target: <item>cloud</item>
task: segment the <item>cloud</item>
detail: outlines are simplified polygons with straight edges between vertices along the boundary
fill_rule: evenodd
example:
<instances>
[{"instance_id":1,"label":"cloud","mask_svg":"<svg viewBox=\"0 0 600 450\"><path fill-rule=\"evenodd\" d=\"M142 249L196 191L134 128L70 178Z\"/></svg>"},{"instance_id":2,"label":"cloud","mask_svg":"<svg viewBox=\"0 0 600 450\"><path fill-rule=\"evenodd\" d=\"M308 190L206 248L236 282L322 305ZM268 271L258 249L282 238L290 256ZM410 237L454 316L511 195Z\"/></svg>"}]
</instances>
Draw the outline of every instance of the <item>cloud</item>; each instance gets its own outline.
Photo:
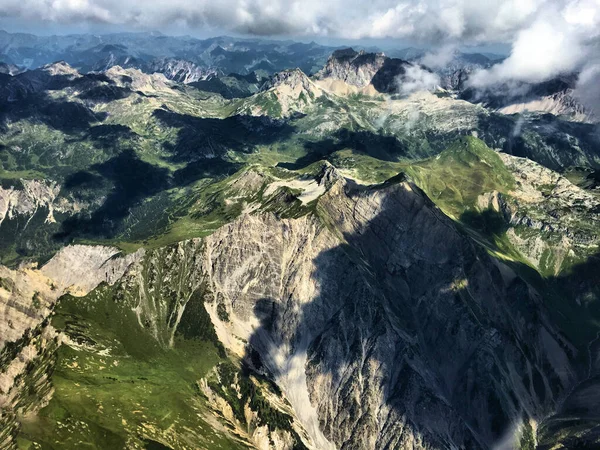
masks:
<instances>
[{"instance_id":1,"label":"cloud","mask_svg":"<svg viewBox=\"0 0 600 450\"><path fill-rule=\"evenodd\" d=\"M445 44L438 48L425 54L420 60L420 63L425 66L432 69L437 69L446 67L454 58L456 54L457 50L457 44Z\"/></svg>"},{"instance_id":2,"label":"cloud","mask_svg":"<svg viewBox=\"0 0 600 450\"><path fill-rule=\"evenodd\" d=\"M600 0L567 0L551 2L547 8L536 14L532 20L519 30L512 42L512 49L508 58L490 68L477 71L470 76L467 85L480 91L497 90L499 86L504 86L512 96L521 93L533 84L543 82L563 74L580 73L575 95L588 109L596 113L600 112L600 95L597 83L600 67Z\"/></svg>"},{"instance_id":3,"label":"cloud","mask_svg":"<svg viewBox=\"0 0 600 450\"><path fill-rule=\"evenodd\" d=\"M433 51L424 57L423 63L434 68L448 62L453 50L459 46L492 43L509 43L513 50L507 59L489 69L471 75L472 87L483 88L500 83L531 83L543 81L562 73L587 70L600 62L600 0L445 0L310 0L146 0L142 2L135 0L0 0L0 18L28 23L48 23L71 24L99 23L137 29L176 29L243 33L253 35L327 36L352 39L375 38L392 38L406 39L441 48Z\"/></svg>"},{"instance_id":4,"label":"cloud","mask_svg":"<svg viewBox=\"0 0 600 450\"><path fill-rule=\"evenodd\" d=\"M485 2L478 0L375 0L368 2L360 0L184 0L146 0L142 2L135 0L1 0L0 5L0 16L24 19L69 23L84 21L153 28L177 22L188 28L208 27L259 35L277 34L282 35L321 35L348 38L409 38L435 44L493 42L510 42L513 36L549 9L565 10L567 0L489 0ZM576 20L589 19L590 15L585 9L573 8L569 15ZM595 0L588 0L588 10L598 6Z\"/></svg>"},{"instance_id":5,"label":"cloud","mask_svg":"<svg viewBox=\"0 0 600 450\"><path fill-rule=\"evenodd\" d=\"M547 80L560 74L572 72L581 69L590 59L597 57L597 46L600 33L600 13L584 15L591 3L598 3L598 0L572 2L561 9L549 10L519 32L513 42L510 56L502 62L487 70L482 70L473 74L470 78L470 82L473 87L483 87L510 80L531 83L535 83Z\"/></svg>"},{"instance_id":6,"label":"cloud","mask_svg":"<svg viewBox=\"0 0 600 450\"><path fill-rule=\"evenodd\" d=\"M598 62L587 66L581 73L577 82L574 93L575 98L589 110L593 112L598 120L600 117L600 62Z\"/></svg>"},{"instance_id":7,"label":"cloud","mask_svg":"<svg viewBox=\"0 0 600 450\"><path fill-rule=\"evenodd\" d=\"M523 115L520 115L511 133L511 137L515 138L520 136L522 131L523 126L525 123L525 119Z\"/></svg>"},{"instance_id":8,"label":"cloud","mask_svg":"<svg viewBox=\"0 0 600 450\"><path fill-rule=\"evenodd\" d=\"M418 65L407 65L405 68L405 73L396 79L399 84L399 90L400 94L405 96L418 91L430 91L436 89L440 84L440 76L427 70Z\"/></svg>"}]
</instances>

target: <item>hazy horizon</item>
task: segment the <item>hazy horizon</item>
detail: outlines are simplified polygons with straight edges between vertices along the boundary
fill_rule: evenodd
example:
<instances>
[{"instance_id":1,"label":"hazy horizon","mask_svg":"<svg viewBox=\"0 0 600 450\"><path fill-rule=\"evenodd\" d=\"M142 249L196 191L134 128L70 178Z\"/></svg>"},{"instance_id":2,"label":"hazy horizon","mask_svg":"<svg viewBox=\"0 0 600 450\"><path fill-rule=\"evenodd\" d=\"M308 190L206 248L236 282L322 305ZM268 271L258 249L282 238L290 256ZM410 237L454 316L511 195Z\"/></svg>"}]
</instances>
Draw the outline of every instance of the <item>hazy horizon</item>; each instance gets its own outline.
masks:
<instances>
[{"instance_id":1,"label":"hazy horizon","mask_svg":"<svg viewBox=\"0 0 600 450\"><path fill-rule=\"evenodd\" d=\"M32 29L28 27L6 26L0 21L0 30L12 34L28 34L41 37L85 35L112 35L125 33L130 34L158 34L178 38L189 37L201 40L222 37L228 37L245 40L280 41L290 41L307 43L314 42L320 45L334 47L344 47L377 48L383 51L390 50L400 50L408 48L414 48L429 51L440 47L408 40L394 39L350 39L316 36L294 36L284 35L260 36L228 32L224 30L202 33L186 32L164 31L157 29L132 29L111 27L90 29L80 28L69 28L59 29L44 27L37 29ZM483 44L471 46L459 46L458 50L465 53L487 53L506 56L510 53L510 47L505 44L497 43L495 44Z\"/></svg>"}]
</instances>

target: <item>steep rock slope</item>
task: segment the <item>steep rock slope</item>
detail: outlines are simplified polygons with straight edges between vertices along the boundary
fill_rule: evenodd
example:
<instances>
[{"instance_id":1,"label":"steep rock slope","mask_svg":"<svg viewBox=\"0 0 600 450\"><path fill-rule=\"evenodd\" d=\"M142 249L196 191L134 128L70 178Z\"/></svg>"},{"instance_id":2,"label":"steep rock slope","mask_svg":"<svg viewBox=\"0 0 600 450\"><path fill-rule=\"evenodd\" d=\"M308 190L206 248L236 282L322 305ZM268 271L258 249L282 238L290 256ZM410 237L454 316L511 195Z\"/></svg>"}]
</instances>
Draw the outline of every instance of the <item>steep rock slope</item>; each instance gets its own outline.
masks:
<instances>
[{"instance_id":1,"label":"steep rock slope","mask_svg":"<svg viewBox=\"0 0 600 450\"><path fill-rule=\"evenodd\" d=\"M287 221L276 221L271 217L244 217L207 238L208 274L212 288L231 312L231 323L220 326L211 313L221 339L231 350L244 351L240 338L249 342L275 377L319 448L383 448L406 445L418 448L444 448L449 447L488 448L520 427L523 419L540 419L552 412L562 395L576 380L569 361L575 351L550 324L539 300L530 287L501 263L493 260L461 234L415 187L405 183L385 189L346 194L340 181L318 202L328 224L342 236L308 217ZM259 237L254 230L270 230Z\"/></svg>"},{"instance_id":2,"label":"steep rock slope","mask_svg":"<svg viewBox=\"0 0 600 450\"><path fill-rule=\"evenodd\" d=\"M529 260L541 273L556 276L563 270L574 263L583 261L597 250L600 239L600 197L574 185L564 177L530 160L499 153L505 165L514 175L517 182L515 189L510 191L511 200L508 205L502 206L503 199L499 197L500 203L495 209L502 212L513 227L508 232L509 239Z\"/></svg>"},{"instance_id":3,"label":"steep rock slope","mask_svg":"<svg viewBox=\"0 0 600 450\"><path fill-rule=\"evenodd\" d=\"M387 58L381 53L373 54L362 51L357 52L350 48L342 50L337 50L333 52L323 69L316 74L316 77L320 79L331 78L340 80L357 87L364 87L370 84L374 76L383 66Z\"/></svg>"}]
</instances>

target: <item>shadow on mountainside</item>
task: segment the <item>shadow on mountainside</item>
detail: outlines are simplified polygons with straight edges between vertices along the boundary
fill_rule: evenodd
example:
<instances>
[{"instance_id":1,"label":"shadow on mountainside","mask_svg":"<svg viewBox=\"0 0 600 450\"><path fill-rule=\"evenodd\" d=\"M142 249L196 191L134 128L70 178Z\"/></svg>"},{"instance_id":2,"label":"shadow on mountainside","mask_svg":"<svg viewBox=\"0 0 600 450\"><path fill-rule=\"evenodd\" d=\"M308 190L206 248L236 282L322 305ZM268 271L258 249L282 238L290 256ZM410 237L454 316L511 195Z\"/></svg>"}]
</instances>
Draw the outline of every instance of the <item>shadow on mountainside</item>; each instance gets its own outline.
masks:
<instances>
[{"instance_id":1,"label":"shadow on mountainside","mask_svg":"<svg viewBox=\"0 0 600 450\"><path fill-rule=\"evenodd\" d=\"M89 102L106 102L127 97L132 93L129 89L116 86L114 81L102 74L85 74L79 77L59 74L53 75L47 71L39 69L32 71L28 71L15 76L0 80L0 130L7 131L6 123L24 120L41 123L67 134L78 133L87 129L91 124L103 121L106 117L106 113L96 113L85 104L53 96L54 92L66 90L71 91L79 91L78 97Z\"/></svg>"},{"instance_id":2,"label":"shadow on mountainside","mask_svg":"<svg viewBox=\"0 0 600 450\"><path fill-rule=\"evenodd\" d=\"M240 153L251 153L256 151L256 146L270 144L288 137L294 132L294 127L286 122L274 120L264 116L257 117L236 115L224 118L202 118L178 113L165 109L158 109L152 114L161 124L179 129L175 143L166 142L163 147L171 156L172 162L189 162L204 158L222 157L229 151Z\"/></svg>"},{"instance_id":3,"label":"shadow on mountainside","mask_svg":"<svg viewBox=\"0 0 600 450\"><path fill-rule=\"evenodd\" d=\"M79 200L93 201L101 193L106 193L106 198L100 207L90 212L84 212L64 220L60 232L54 236L60 240L71 239L75 237L89 237L112 238L122 232L122 225L133 207L154 196L176 187L184 187L204 178L218 179L234 174L242 165L227 159L228 152L253 152L256 145L268 144L293 131L292 127L284 123L274 123L268 119L242 116L220 119L207 119L184 115L161 109L153 113L163 125L179 129L175 144L165 144L166 150L170 153L169 162L184 163L183 167L171 172L167 169L141 160L134 150L126 149L104 162L70 175L65 181L65 190ZM118 125L105 125L91 128L98 141L110 137L122 136L126 139L133 139L129 129Z\"/></svg>"},{"instance_id":4,"label":"shadow on mountainside","mask_svg":"<svg viewBox=\"0 0 600 450\"><path fill-rule=\"evenodd\" d=\"M228 153L247 153L255 151L256 146L270 144L291 134L295 129L287 123L274 121L263 117L235 116L223 119L203 118L180 114L164 109L154 110L154 115L163 125L178 129L175 144L165 143L164 147L168 153L167 162L176 163L183 166L173 171L144 161L130 148L125 148L105 162L93 165L89 169L69 175L65 181L65 189L79 200L95 201L100 193L106 193L106 198L100 207L91 212L84 212L66 219L62 224L61 231L54 236L61 241L75 237L89 237L112 238L122 232L122 225L132 208L145 200L176 187L184 187L204 178L218 179L231 175L241 168L241 164L229 160ZM137 137L129 128L119 125L100 125L89 128L89 132L99 144L110 150L118 138L125 143L134 141Z\"/></svg>"},{"instance_id":5,"label":"shadow on mountainside","mask_svg":"<svg viewBox=\"0 0 600 450\"><path fill-rule=\"evenodd\" d=\"M328 159L331 155L340 150L349 149L383 161L416 160L432 157L442 152L452 145L460 137L471 134L471 130L443 132L429 129L408 131L397 130L392 134L386 134L364 130L354 131L343 128L336 131L330 136L315 142L311 141L305 142L304 147L306 154L292 163L279 163L278 166L293 170L298 170L323 159ZM493 133L487 133L479 130L482 139L493 148L500 146L504 143L504 139L497 139Z\"/></svg>"},{"instance_id":6,"label":"shadow on mountainside","mask_svg":"<svg viewBox=\"0 0 600 450\"><path fill-rule=\"evenodd\" d=\"M585 378L583 358L569 341L570 333L551 319L543 295L556 287L572 294L559 299L577 309L576 298L595 288L594 306L599 303L594 271L598 269L598 255L572 270L570 274L550 280L537 280L544 288L536 293L520 275L520 267L502 265L464 234L414 186L412 192L393 185L379 203L368 199L378 195L370 189L351 192L352 202L331 207L321 204L330 224L341 230L346 242L316 255L310 277L319 292L307 303L301 303L293 283L299 275L293 267L284 273L281 298L256 293L254 309L261 323L249 340L249 345L261 354L262 361L283 388L295 407L303 405L298 393L306 373L311 402L317 409L321 432L338 447L402 448L414 434L425 447L479 449L492 448L514 433L520 421L530 418L540 421L553 413L576 383ZM291 359L306 352L306 366L298 368ZM520 446L533 444L526 432ZM583 323L595 332L599 328L591 321ZM358 221L367 211L374 217ZM587 445L584 437L578 445Z\"/></svg>"},{"instance_id":7,"label":"shadow on mountainside","mask_svg":"<svg viewBox=\"0 0 600 450\"><path fill-rule=\"evenodd\" d=\"M73 192L78 192L80 196L97 196L99 191L109 189L106 198L100 207L89 214L83 213L66 219L62 224L61 230L55 237L60 240L80 236L92 236L109 238L114 236L120 224L127 216L131 208L144 199L154 195L170 187L171 179L168 169L158 167L143 161L137 156L133 150L125 150L116 156L103 163L92 166L90 171L78 172L70 176L65 183L65 188Z\"/></svg>"},{"instance_id":8,"label":"shadow on mountainside","mask_svg":"<svg viewBox=\"0 0 600 450\"><path fill-rule=\"evenodd\" d=\"M338 130L331 136L318 141L308 141L304 143L304 149L307 153L292 163L279 163L278 166L291 170L296 170L304 168L313 163L327 158L335 152L345 149L351 149L385 161L397 161L398 159L408 157L408 149L405 144L394 136L387 136L378 134L367 130L353 131L344 128Z\"/></svg>"}]
</instances>

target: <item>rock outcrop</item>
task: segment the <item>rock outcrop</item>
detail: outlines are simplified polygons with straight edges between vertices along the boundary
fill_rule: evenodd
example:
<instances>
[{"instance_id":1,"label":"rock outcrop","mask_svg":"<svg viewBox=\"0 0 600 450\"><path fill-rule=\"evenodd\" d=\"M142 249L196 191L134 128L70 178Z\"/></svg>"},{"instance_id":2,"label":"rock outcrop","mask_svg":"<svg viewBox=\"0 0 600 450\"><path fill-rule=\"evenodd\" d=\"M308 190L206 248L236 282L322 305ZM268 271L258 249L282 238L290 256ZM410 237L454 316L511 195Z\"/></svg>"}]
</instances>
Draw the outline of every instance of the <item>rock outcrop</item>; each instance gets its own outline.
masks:
<instances>
[{"instance_id":1,"label":"rock outcrop","mask_svg":"<svg viewBox=\"0 0 600 450\"><path fill-rule=\"evenodd\" d=\"M298 113L306 113L314 104L316 99L324 95L324 91L312 81L299 69L294 69L281 72L275 74L261 87L260 92L250 98L241 105L238 109L238 114L249 114L255 116L266 116L278 118L286 118Z\"/></svg>"},{"instance_id":2,"label":"rock outcrop","mask_svg":"<svg viewBox=\"0 0 600 450\"><path fill-rule=\"evenodd\" d=\"M68 209L66 204L58 205L54 204L60 191L60 185L54 182L48 183L43 181L29 180L15 180L14 185L4 188L0 187L0 227L5 219L9 220L19 216L32 217L39 208L45 208L48 212L46 219L47 222L54 222L53 212L56 205L59 209Z\"/></svg>"},{"instance_id":3,"label":"rock outcrop","mask_svg":"<svg viewBox=\"0 0 600 450\"><path fill-rule=\"evenodd\" d=\"M324 68L316 74L317 79L331 78L343 81L351 85L359 87L364 87L370 84L376 73L381 69L388 58L382 53L368 53L364 51L357 52L350 48L347 49L334 51L328 60Z\"/></svg>"},{"instance_id":4,"label":"rock outcrop","mask_svg":"<svg viewBox=\"0 0 600 450\"><path fill-rule=\"evenodd\" d=\"M161 58L150 61L139 68L147 73L162 73L168 79L177 82L187 84L205 80L210 77L218 75L218 71L213 69L202 67L192 62L180 59L172 58Z\"/></svg>"},{"instance_id":5,"label":"rock outcrop","mask_svg":"<svg viewBox=\"0 0 600 450\"><path fill-rule=\"evenodd\" d=\"M510 199L498 201L491 207L501 213L512 227L506 232L511 242L541 273L555 276L574 262L581 261L596 252L600 241L598 233L600 226L600 200L598 196L578 187L559 174L528 159L499 153L500 157L506 166L514 175L516 183L515 189L509 193Z\"/></svg>"}]
</instances>

